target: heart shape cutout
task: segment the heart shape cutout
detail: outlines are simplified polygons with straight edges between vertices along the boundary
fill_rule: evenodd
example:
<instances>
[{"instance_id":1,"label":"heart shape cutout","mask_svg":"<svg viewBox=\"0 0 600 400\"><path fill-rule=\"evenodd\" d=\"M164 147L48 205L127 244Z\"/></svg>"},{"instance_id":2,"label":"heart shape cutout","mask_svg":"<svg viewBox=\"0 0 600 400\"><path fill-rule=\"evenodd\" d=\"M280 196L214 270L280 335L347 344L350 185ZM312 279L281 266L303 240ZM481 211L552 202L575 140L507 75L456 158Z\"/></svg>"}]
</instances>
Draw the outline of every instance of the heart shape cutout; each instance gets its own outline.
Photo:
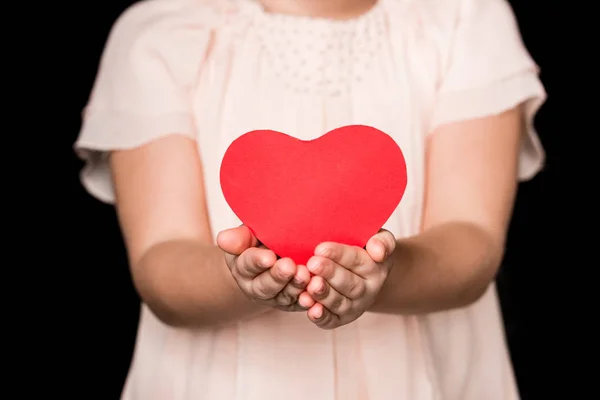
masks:
<instances>
[{"instance_id":1,"label":"heart shape cutout","mask_svg":"<svg viewBox=\"0 0 600 400\"><path fill-rule=\"evenodd\" d=\"M299 264L305 265L319 243L330 241L364 247L369 239L381 229L401 200L407 186L407 176L405 158L399 146L390 136L375 128L362 125L351 125L335 129L313 140L307 142L273 130L257 130L246 133L234 140L225 152L220 169L221 188L227 203L238 217L262 243L281 257L289 257Z\"/></svg>"}]
</instances>

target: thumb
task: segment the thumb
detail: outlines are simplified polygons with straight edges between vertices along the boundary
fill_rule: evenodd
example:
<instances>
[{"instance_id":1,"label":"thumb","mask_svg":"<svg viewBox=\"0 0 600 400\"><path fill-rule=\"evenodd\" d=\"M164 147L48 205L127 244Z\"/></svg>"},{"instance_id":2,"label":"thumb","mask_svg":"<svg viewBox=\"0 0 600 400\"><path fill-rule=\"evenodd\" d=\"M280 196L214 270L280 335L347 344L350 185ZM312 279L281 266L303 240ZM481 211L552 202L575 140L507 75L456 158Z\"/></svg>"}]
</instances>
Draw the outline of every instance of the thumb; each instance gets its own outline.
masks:
<instances>
[{"instance_id":1,"label":"thumb","mask_svg":"<svg viewBox=\"0 0 600 400\"><path fill-rule=\"evenodd\" d=\"M237 256L246 250L251 247L255 247L258 245L258 241L251 231L245 226L243 225L238 227L221 231L217 236L216 243L224 252Z\"/></svg>"},{"instance_id":2,"label":"thumb","mask_svg":"<svg viewBox=\"0 0 600 400\"><path fill-rule=\"evenodd\" d=\"M366 246L366 250L369 255L375 262L380 263L386 260L392 253L395 250L396 242L395 238L393 234L387 230L382 229L375 235L369 239Z\"/></svg>"}]
</instances>

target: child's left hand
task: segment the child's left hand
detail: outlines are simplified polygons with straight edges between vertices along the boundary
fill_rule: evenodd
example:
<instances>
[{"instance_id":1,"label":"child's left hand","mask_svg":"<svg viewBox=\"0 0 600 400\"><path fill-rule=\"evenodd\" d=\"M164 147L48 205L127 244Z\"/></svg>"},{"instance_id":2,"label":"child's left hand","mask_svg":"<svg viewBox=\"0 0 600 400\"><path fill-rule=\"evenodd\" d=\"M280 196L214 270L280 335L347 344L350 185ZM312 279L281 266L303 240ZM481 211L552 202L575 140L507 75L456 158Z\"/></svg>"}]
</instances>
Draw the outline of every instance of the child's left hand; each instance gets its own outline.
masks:
<instances>
[{"instance_id":1,"label":"child's left hand","mask_svg":"<svg viewBox=\"0 0 600 400\"><path fill-rule=\"evenodd\" d=\"M308 285L306 291L301 294L298 300L301 306L309 308L307 312L309 319L322 329L333 329L352 322L358 318L371 307L388 276L392 266L391 255L395 248L395 237L388 231L382 230L371 238L364 249L354 246L349 246L336 243L322 243L315 249L315 255L307 262L307 268L314 275Z\"/></svg>"}]
</instances>

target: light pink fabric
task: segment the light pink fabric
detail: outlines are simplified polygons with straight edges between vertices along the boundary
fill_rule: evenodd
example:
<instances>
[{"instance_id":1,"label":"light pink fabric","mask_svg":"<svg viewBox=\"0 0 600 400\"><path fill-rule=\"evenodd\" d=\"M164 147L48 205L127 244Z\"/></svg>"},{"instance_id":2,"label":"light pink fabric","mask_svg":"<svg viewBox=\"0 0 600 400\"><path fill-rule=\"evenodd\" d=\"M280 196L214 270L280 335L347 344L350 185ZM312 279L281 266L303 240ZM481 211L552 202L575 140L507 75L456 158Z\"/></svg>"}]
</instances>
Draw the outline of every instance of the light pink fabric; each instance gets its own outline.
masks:
<instances>
[{"instance_id":1,"label":"light pink fabric","mask_svg":"<svg viewBox=\"0 0 600 400\"><path fill-rule=\"evenodd\" d=\"M195 138L205 167L207 198L213 233L240 223L224 201L217 179L220 159L231 140L251 129L265 128L278 130L309 140L342 125L359 123L375 126L391 135L405 151L410 177L405 197L385 226L400 238L419 233L424 189L424 152L427 135L441 124L496 114L525 102L528 123L520 160L520 179L532 178L543 164L543 152L532 126L533 116L546 97L534 64L521 41L513 15L505 0L380 0L373 9L361 17L345 22L267 14L253 0L150 0L135 5L118 20L109 38L76 149L88 162L81 179L91 193L107 203L114 200L105 151L136 146L173 132ZM306 400L507 400L518 399L493 284L482 299L468 308L421 317L407 317L366 314L357 321L334 331L319 330L301 313L274 312L221 329L199 330L173 329L163 324L143 305L135 354L122 400Z\"/></svg>"}]
</instances>

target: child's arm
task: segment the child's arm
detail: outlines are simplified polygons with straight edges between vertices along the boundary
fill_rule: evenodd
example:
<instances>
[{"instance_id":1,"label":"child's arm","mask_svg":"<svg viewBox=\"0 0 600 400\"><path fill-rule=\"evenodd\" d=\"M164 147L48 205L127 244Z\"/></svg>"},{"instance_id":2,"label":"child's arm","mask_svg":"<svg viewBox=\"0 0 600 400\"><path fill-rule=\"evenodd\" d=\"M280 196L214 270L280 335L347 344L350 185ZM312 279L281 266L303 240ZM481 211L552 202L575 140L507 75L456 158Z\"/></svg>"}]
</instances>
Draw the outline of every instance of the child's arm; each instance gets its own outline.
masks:
<instances>
[{"instance_id":1,"label":"child's arm","mask_svg":"<svg viewBox=\"0 0 600 400\"><path fill-rule=\"evenodd\" d=\"M494 278L503 256L506 233L511 213L517 185L518 152L522 135L523 120L521 110L517 108L501 115L447 125L440 128L429 138L427 160L427 188L424 215L423 233L414 237L398 241L393 256L394 265L372 311L411 313L432 312L468 305L480 297Z\"/></svg>"},{"instance_id":2,"label":"child's arm","mask_svg":"<svg viewBox=\"0 0 600 400\"><path fill-rule=\"evenodd\" d=\"M319 327L330 329L352 322L366 311L400 314L429 313L465 306L477 300L485 291L496 273L503 255L505 236L515 194L517 178L517 165L521 134L521 114L519 107L500 115L447 125L437 130L429 140L427 159L427 184L423 230L421 234L396 241L390 232L382 231L369 240L365 249L334 243L324 243L318 246L313 257L307 263L308 268L314 275L305 292L300 295L299 302L308 308L308 317Z\"/></svg>"},{"instance_id":3,"label":"child's arm","mask_svg":"<svg viewBox=\"0 0 600 400\"><path fill-rule=\"evenodd\" d=\"M116 205L130 260L134 283L142 299L163 322L177 326L203 327L226 323L257 314L269 308L249 300L250 294L245 295L233 278L229 269L242 270L250 276L253 270L256 276L244 281L251 290L258 284L267 283L258 290L280 292L295 273L295 266L280 260L269 250L256 248L256 241L245 227L220 236L220 244L240 257L228 257L229 265L225 261L224 252L213 244L206 205L201 164L195 142L182 136L172 135L133 149L112 152L111 165L116 196Z\"/></svg>"},{"instance_id":4,"label":"child's arm","mask_svg":"<svg viewBox=\"0 0 600 400\"><path fill-rule=\"evenodd\" d=\"M304 286L288 282L299 269L291 260L278 260L271 250L256 248L255 240L246 228L232 229L219 236L222 250L214 246L207 213L201 165L197 147L196 117L191 103L194 89L210 47L216 12L212 7L196 4L168 4L164 2L139 2L123 13L115 23L107 40L91 95L83 115L83 123L75 148L86 163L81 179L88 191L102 201L116 205L128 252L134 282L142 299L159 318L170 325L203 326L225 323L252 315L270 307L289 309ZM307 284L310 277L305 267L302 274ZM263 257L268 263L256 262ZM109 179L109 169L114 179Z\"/></svg>"},{"instance_id":5,"label":"child's arm","mask_svg":"<svg viewBox=\"0 0 600 400\"><path fill-rule=\"evenodd\" d=\"M426 168L426 197L424 203L423 234L398 242L394 255L394 267L374 309L395 312L428 312L467 305L481 296L495 276L503 256L507 227L511 214L518 180L529 179L537 173L543 164L544 153L533 126L533 117L547 96L537 76L537 67L524 45L510 4L505 0L461 0L454 3L458 5L452 41L448 46L447 65L439 85L430 128L434 131L428 136Z\"/></svg>"}]
</instances>

